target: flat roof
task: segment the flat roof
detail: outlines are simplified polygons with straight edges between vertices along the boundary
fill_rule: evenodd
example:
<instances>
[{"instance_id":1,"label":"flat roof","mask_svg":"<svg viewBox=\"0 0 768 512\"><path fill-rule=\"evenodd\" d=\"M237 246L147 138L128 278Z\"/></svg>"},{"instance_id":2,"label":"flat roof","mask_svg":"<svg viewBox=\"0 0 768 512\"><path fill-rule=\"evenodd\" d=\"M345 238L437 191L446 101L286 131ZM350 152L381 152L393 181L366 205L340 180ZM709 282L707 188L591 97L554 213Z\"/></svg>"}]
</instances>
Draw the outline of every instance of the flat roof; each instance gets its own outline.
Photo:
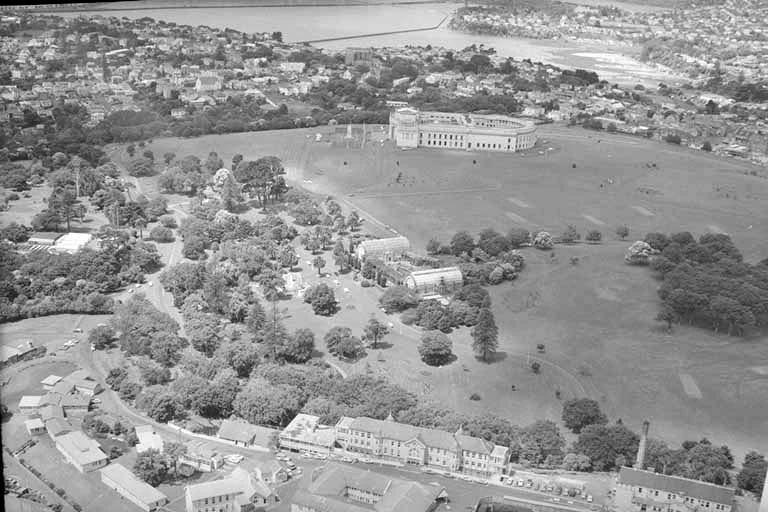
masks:
<instances>
[{"instance_id":1,"label":"flat roof","mask_svg":"<svg viewBox=\"0 0 768 512\"><path fill-rule=\"evenodd\" d=\"M73 459L80 465L85 465L102 460L106 460L107 456L101 449L99 444L94 440L85 435L82 431L75 431L61 436L56 439L56 443Z\"/></svg>"},{"instance_id":2,"label":"flat roof","mask_svg":"<svg viewBox=\"0 0 768 512\"><path fill-rule=\"evenodd\" d=\"M63 377L51 374L40 382L44 385L52 386L56 384L60 381L61 381Z\"/></svg>"},{"instance_id":3,"label":"flat roof","mask_svg":"<svg viewBox=\"0 0 768 512\"><path fill-rule=\"evenodd\" d=\"M43 397L38 395L26 395L21 398L19 405L20 408L25 407L38 407L41 402Z\"/></svg>"},{"instance_id":4,"label":"flat roof","mask_svg":"<svg viewBox=\"0 0 768 512\"><path fill-rule=\"evenodd\" d=\"M27 420L25 421L25 425L28 429L39 428L45 428L45 425L40 418L32 418L34 419Z\"/></svg>"},{"instance_id":5,"label":"flat roof","mask_svg":"<svg viewBox=\"0 0 768 512\"><path fill-rule=\"evenodd\" d=\"M118 463L113 463L101 469L102 478L107 477L132 496L146 504L153 504L157 502L167 500L167 496L148 484L140 480L128 469Z\"/></svg>"}]
</instances>

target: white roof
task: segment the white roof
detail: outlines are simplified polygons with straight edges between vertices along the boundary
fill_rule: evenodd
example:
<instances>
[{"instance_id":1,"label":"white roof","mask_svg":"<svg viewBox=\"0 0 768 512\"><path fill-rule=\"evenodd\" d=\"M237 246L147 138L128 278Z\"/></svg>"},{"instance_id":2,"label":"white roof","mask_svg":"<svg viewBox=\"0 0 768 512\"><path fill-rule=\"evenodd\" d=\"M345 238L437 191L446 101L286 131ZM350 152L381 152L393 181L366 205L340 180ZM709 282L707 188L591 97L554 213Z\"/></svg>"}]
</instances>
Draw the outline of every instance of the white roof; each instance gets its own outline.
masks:
<instances>
[{"instance_id":1,"label":"white roof","mask_svg":"<svg viewBox=\"0 0 768 512\"><path fill-rule=\"evenodd\" d=\"M52 386L56 384L60 381L61 381L63 377L55 375L49 375L49 376L42 380L41 382L43 385Z\"/></svg>"},{"instance_id":2,"label":"white roof","mask_svg":"<svg viewBox=\"0 0 768 512\"><path fill-rule=\"evenodd\" d=\"M25 425L28 429L45 428L45 424L43 422L40 418L35 418L33 419L27 420L25 421Z\"/></svg>"},{"instance_id":3,"label":"white roof","mask_svg":"<svg viewBox=\"0 0 768 512\"><path fill-rule=\"evenodd\" d=\"M153 504L160 501L164 501L168 498L164 494L146 483L141 481L130 471L119 463L113 463L101 469L102 478L107 477L132 496L138 499L145 504Z\"/></svg>"},{"instance_id":4,"label":"white roof","mask_svg":"<svg viewBox=\"0 0 768 512\"><path fill-rule=\"evenodd\" d=\"M93 235L86 233L67 233L58 239L55 244L56 251L75 252L79 250L91 241Z\"/></svg>"},{"instance_id":5,"label":"white roof","mask_svg":"<svg viewBox=\"0 0 768 512\"><path fill-rule=\"evenodd\" d=\"M31 407L38 407L42 400L43 396L31 395L26 395L21 398L19 405L20 408Z\"/></svg>"},{"instance_id":6,"label":"white roof","mask_svg":"<svg viewBox=\"0 0 768 512\"><path fill-rule=\"evenodd\" d=\"M100 445L94 440L85 435L82 431L75 431L56 438L56 442L69 456L72 459L82 466L101 460L107 459L106 454L100 449Z\"/></svg>"},{"instance_id":7,"label":"white roof","mask_svg":"<svg viewBox=\"0 0 768 512\"><path fill-rule=\"evenodd\" d=\"M444 268L431 269L412 272L409 277L411 278L416 286L421 286L429 284L438 283L442 280L444 280L448 283L458 282L464 280L461 271L458 267L442 267Z\"/></svg>"},{"instance_id":8,"label":"white roof","mask_svg":"<svg viewBox=\"0 0 768 512\"><path fill-rule=\"evenodd\" d=\"M303 413L298 413L285 429L281 432L280 436L290 439L295 439L300 440L312 445L328 447L332 446L335 441L335 428L324 426L319 424L319 417Z\"/></svg>"},{"instance_id":9,"label":"white roof","mask_svg":"<svg viewBox=\"0 0 768 512\"><path fill-rule=\"evenodd\" d=\"M192 501L219 496L238 494L244 492L241 483L238 479L226 478L226 479L211 481L187 486L186 490Z\"/></svg>"}]
</instances>

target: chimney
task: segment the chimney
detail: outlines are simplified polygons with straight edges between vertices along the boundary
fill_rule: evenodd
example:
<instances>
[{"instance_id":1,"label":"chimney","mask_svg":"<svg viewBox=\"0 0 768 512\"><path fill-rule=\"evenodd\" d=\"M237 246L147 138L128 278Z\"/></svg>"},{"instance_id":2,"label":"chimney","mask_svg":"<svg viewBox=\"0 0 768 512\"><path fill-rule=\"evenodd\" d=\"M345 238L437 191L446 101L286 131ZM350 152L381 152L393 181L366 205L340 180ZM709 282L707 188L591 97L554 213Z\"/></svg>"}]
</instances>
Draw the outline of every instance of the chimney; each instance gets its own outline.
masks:
<instances>
[{"instance_id":1,"label":"chimney","mask_svg":"<svg viewBox=\"0 0 768 512\"><path fill-rule=\"evenodd\" d=\"M759 508L758 512L768 512L768 473L767 473L763 488L762 497Z\"/></svg>"},{"instance_id":2,"label":"chimney","mask_svg":"<svg viewBox=\"0 0 768 512\"><path fill-rule=\"evenodd\" d=\"M647 442L647 438L650 424L648 420L645 420L643 423L638 450L637 457L634 467L637 469L643 469L643 467Z\"/></svg>"}]
</instances>

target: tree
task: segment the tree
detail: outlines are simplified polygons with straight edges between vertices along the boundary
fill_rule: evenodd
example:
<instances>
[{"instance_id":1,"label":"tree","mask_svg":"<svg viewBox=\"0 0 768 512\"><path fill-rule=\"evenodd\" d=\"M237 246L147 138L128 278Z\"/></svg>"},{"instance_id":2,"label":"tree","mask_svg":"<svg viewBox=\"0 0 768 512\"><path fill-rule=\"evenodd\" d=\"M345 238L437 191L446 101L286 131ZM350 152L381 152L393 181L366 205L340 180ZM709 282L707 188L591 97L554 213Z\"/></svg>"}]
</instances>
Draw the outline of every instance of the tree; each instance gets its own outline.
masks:
<instances>
[{"instance_id":1,"label":"tree","mask_svg":"<svg viewBox=\"0 0 768 512\"><path fill-rule=\"evenodd\" d=\"M564 457L562 466L564 470L569 471L589 471L591 468L591 462L588 456L582 454L568 453Z\"/></svg>"},{"instance_id":2,"label":"tree","mask_svg":"<svg viewBox=\"0 0 768 512\"><path fill-rule=\"evenodd\" d=\"M330 353L338 356L336 357L353 359L363 352L363 346L361 341L356 337L352 335L352 332L350 328L336 326L326 333L324 340Z\"/></svg>"},{"instance_id":3,"label":"tree","mask_svg":"<svg viewBox=\"0 0 768 512\"><path fill-rule=\"evenodd\" d=\"M521 228L511 228L507 234L507 238L512 248L519 248L524 246L530 243L531 239L531 234L527 229Z\"/></svg>"},{"instance_id":4,"label":"tree","mask_svg":"<svg viewBox=\"0 0 768 512\"><path fill-rule=\"evenodd\" d=\"M657 313L656 320L667 323L667 330L671 332L673 322L677 321L679 318L678 314L673 307L666 302L662 302L660 306L659 312Z\"/></svg>"},{"instance_id":5,"label":"tree","mask_svg":"<svg viewBox=\"0 0 768 512\"><path fill-rule=\"evenodd\" d=\"M586 240L591 243L598 243L600 242L602 238L602 234L600 231L596 230L589 230L586 236Z\"/></svg>"},{"instance_id":6,"label":"tree","mask_svg":"<svg viewBox=\"0 0 768 512\"><path fill-rule=\"evenodd\" d=\"M452 342L445 333L436 330L431 331L425 331L421 336L421 342L418 348L418 351L422 361L431 366L440 366L450 362L453 357L452 348Z\"/></svg>"},{"instance_id":7,"label":"tree","mask_svg":"<svg viewBox=\"0 0 768 512\"><path fill-rule=\"evenodd\" d=\"M156 421L163 423L166 423L171 420L183 417L184 412L179 403L179 399L174 393L166 392L156 397L148 411L149 417Z\"/></svg>"},{"instance_id":8,"label":"tree","mask_svg":"<svg viewBox=\"0 0 768 512\"><path fill-rule=\"evenodd\" d=\"M439 250L440 250L441 244L436 238L431 238L433 239L430 239L426 246L426 248L427 254L434 255L434 254L438 254Z\"/></svg>"},{"instance_id":9,"label":"tree","mask_svg":"<svg viewBox=\"0 0 768 512\"><path fill-rule=\"evenodd\" d=\"M487 362L489 357L495 354L498 343L498 329L495 323L492 311L488 308L482 308L478 316L477 324L473 327L471 332L473 340L473 350L482 360Z\"/></svg>"},{"instance_id":10,"label":"tree","mask_svg":"<svg viewBox=\"0 0 768 512\"><path fill-rule=\"evenodd\" d=\"M580 239L580 235L576 229L574 225L568 225L566 229L561 236L562 242L570 244Z\"/></svg>"},{"instance_id":11,"label":"tree","mask_svg":"<svg viewBox=\"0 0 768 512\"><path fill-rule=\"evenodd\" d=\"M624 240L628 237L630 233L629 228L625 225L621 225L616 228L616 235L622 240Z\"/></svg>"},{"instance_id":12,"label":"tree","mask_svg":"<svg viewBox=\"0 0 768 512\"><path fill-rule=\"evenodd\" d=\"M145 157L141 157L133 160L129 163L128 168L128 174L134 177L140 177L151 176L155 173L153 162L149 159Z\"/></svg>"},{"instance_id":13,"label":"tree","mask_svg":"<svg viewBox=\"0 0 768 512\"><path fill-rule=\"evenodd\" d=\"M45 209L33 217L31 224L32 229L36 231L58 231L60 225L62 221L61 217L56 211L49 209Z\"/></svg>"},{"instance_id":14,"label":"tree","mask_svg":"<svg viewBox=\"0 0 768 512\"><path fill-rule=\"evenodd\" d=\"M554 422L547 420L539 420L526 427L521 434L520 440L521 448L521 458L529 461L535 464L542 464L547 458L551 457L562 458L562 450L565 445L565 440Z\"/></svg>"},{"instance_id":15,"label":"tree","mask_svg":"<svg viewBox=\"0 0 768 512\"><path fill-rule=\"evenodd\" d=\"M257 424L277 426L281 427L286 425L301 409L298 389L290 385L274 385L261 378L257 378L250 381L236 396L233 402L233 410L239 416L252 423Z\"/></svg>"},{"instance_id":16,"label":"tree","mask_svg":"<svg viewBox=\"0 0 768 512\"><path fill-rule=\"evenodd\" d=\"M359 214L354 210L349 213L346 221L347 227L350 231L356 231L361 222Z\"/></svg>"},{"instance_id":17,"label":"tree","mask_svg":"<svg viewBox=\"0 0 768 512\"><path fill-rule=\"evenodd\" d=\"M48 202L49 210L54 212L66 222L68 232L71 231L71 219L77 217L83 218L85 212L85 208L76 196L75 191L70 188L58 188L53 191Z\"/></svg>"},{"instance_id":18,"label":"tree","mask_svg":"<svg viewBox=\"0 0 768 512\"><path fill-rule=\"evenodd\" d=\"M164 161L166 165L168 165L176 158L176 154L172 152L165 152L163 156Z\"/></svg>"},{"instance_id":19,"label":"tree","mask_svg":"<svg viewBox=\"0 0 768 512\"><path fill-rule=\"evenodd\" d=\"M768 466L765 456L754 451L750 451L745 456L741 471L737 474L737 484L739 488L747 491L754 492L758 497L761 496Z\"/></svg>"},{"instance_id":20,"label":"tree","mask_svg":"<svg viewBox=\"0 0 768 512\"><path fill-rule=\"evenodd\" d=\"M321 269L325 267L326 263L325 259L321 256L316 256L312 261L312 266L318 270L318 276L322 275L321 273Z\"/></svg>"},{"instance_id":21,"label":"tree","mask_svg":"<svg viewBox=\"0 0 768 512\"><path fill-rule=\"evenodd\" d=\"M157 450L153 449L149 449L139 454L134 464L133 471L140 479L152 486L156 487L165 481L168 475L169 468L166 458Z\"/></svg>"},{"instance_id":22,"label":"tree","mask_svg":"<svg viewBox=\"0 0 768 512\"><path fill-rule=\"evenodd\" d=\"M451 240L450 244L452 255L459 256L463 253L471 254L473 249L475 248L475 244L471 235L465 231L460 231L455 233Z\"/></svg>"},{"instance_id":23,"label":"tree","mask_svg":"<svg viewBox=\"0 0 768 512\"><path fill-rule=\"evenodd\" d=\"M305 292L304 302L310 304L315 314L323 316L330 316L338 311L338 305L333 291L326 283L321 283L312 287Z\"/></svg>"},{"instance_id":24,"label":"tree","mask_svg":"<svg viewBox=\"0 0 768 512\"><path fill-rule=\"evenodd\" d=\"M705 141L702 145L702 150L707 152L711 152L713 148L711 142L707 141Z\"/></svg>"},{"instance_id":25,"label":"tree","mask_svg":"<svg viewBox=\"0 0 768 512\"><path fill-rule=\"evenodd\" d=\"M105 325L99 325L88 333L88 341L93 345L95 349L100 350L104 349L111 345L117 338L115 331L111 326Z\"/></svg>"},{"instance_id":26,"label":"tree","mask_svg":"<svg viewBox=\"0 0 768 512\"><path fill-rule=\"evenodd\" d=\"M542 250L550 250L554 248L554 242L550 234L546 232L542 231L536 234L533 241L533 247Z\"/></svg>"},{"instance_id":27,"label":"tree","mask_svg":"<svg viewBox=\"0 0 768 512\"><path fill-rule=\"evenodd\" d=\"M393 286L391 287L387 287L379 300L380 305L383 307L386 313L403 311L410 308L416 307L418 303L418 298L409 288L402 286Z\"/></svg>"},{"instance_id":28,"label":"tree","mask_svg":"<svg viewBox=\"0 0 768 512\"><path fill-rule=\"evenodd\" d=\"M232 163L231 167L232 169L236 169L239 164L243 161L243 155L238 153L239 154L235 154L232 158Z\"/></svg>"},{"instance_id":29,"label":"tree","mask_svg":"<svg viewBox=\"0 0 768 512\"><path fill-rule=\"evenodd\" d=\"M621 424L608 425L600 424L584 426L573 448L573 452L589 456L594 470L599 471L611 470L615 468L617 458L621 455L627 460L635 460L639 443L639 436Z\"/></svg>"},{"instance_id":30,"label":"tree","mask_svg":"<svg viewBox=\"0 0 768 512\"><path fill-rule=\"evenodd\" d=\"M304 328L300 328L293 333L287 340L283 348L282 356L288 363L304 363L310 360L315 350L315 335L310 329Z\"/></svg>"},{"instance_id":31,"label":"tree","mask_svg":"<svg viewBox=\"0 0 768 512\"><path fill-rule=\"evenodd\" d=\"M381 322L372 315L364 329L364 336L366 340L372 340L372 347L376 350L378 341L389 333L389 329L387 325Z\"/></svg>"},{"instance_id":32,"label":"tree","mask_svg":"<svg viewBox=\"0 0 768 512\"><path fill-rule=\"evenodd\" d=\"M159 243L170 243L176 241L172 230L166 227L158 225L156 226L150 231L149 238Z\"/></svg>"},{"instance_id":33,"label":"tree","mask_svg":"<svg viewBox=\"0 0 768 512\"><path fill-rule=\"evenodd\" d=\"M578 435L585 426L593 424L606 424L608 420L604 413L600 409L598 402L594 400L585 398L573 399L567 401L563 404L562 417L565 427Z\"/></svg>"}]
</instances>

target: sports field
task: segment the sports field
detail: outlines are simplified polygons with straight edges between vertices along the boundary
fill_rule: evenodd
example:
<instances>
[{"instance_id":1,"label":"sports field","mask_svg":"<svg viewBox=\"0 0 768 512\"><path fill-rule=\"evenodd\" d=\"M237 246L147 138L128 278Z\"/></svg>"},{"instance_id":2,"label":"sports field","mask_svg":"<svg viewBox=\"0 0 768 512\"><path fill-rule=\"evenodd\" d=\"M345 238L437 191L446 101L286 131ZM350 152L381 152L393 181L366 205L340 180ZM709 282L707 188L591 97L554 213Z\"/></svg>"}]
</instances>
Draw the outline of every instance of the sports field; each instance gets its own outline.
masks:
<instances>
[{"instance_id":1,"label":"sports field","mask_svg":"<svg viewBox=\"0 0 768 512\"><path fill-rule=\"evenodd\" d=\"M491 288L504 358L488 367L461 370L462 359L469 358L467 333L454 335L459 364L428 375L412 370L405 377L432 388L434 397L464 409L497 411L520 423L544 414L556 420L559 410L553 396L556 387L566 396L584 393L600 401L609 414L638 429L644 417L652 421L652 434L673 441L706 436L715 442L728 443L738 455L761 446L768 431L768 376L762 370L768 363L768 340L731 338L680 325L668 336L655 321L657 284L646 269L624 265L623 253L628 244L650 231L728 232L750 262L768 256L768 181L765 171L744 163L644 139L549 126L540 129L540 146L524 155L498 155L422 149L403 151L377 141L383 134L378 127L369 127L362 149L359 126L350 142L339 136L327 143L331 127L312 129L158 140L149 146L157 155L170 150L180 156L217 151L227 164L236 152L250 159L272 153L284 159L292 182L322 194L332 194L359 209L370 223L390 226L410 238L418 250L433 236L446 240L458 229L476 232L488 226L505 231L514 225L560 233L570 223L583 234L590 228L603 231L603 244L556 248L556 258L527 249L528 266L516 282ZM551 377L530 384L520 360L539 343L547 345L542 374ZM615 239L614 228L625 223L632 232L627 243ZM395 351L386 357L391 374L401 374ZM476 390L484 399L470 403L465 397ZM580 257L579 265L570 265L571 255ZM507 388L508 383L518 383L516 393Z\"/></svg>"}]
</instances>

